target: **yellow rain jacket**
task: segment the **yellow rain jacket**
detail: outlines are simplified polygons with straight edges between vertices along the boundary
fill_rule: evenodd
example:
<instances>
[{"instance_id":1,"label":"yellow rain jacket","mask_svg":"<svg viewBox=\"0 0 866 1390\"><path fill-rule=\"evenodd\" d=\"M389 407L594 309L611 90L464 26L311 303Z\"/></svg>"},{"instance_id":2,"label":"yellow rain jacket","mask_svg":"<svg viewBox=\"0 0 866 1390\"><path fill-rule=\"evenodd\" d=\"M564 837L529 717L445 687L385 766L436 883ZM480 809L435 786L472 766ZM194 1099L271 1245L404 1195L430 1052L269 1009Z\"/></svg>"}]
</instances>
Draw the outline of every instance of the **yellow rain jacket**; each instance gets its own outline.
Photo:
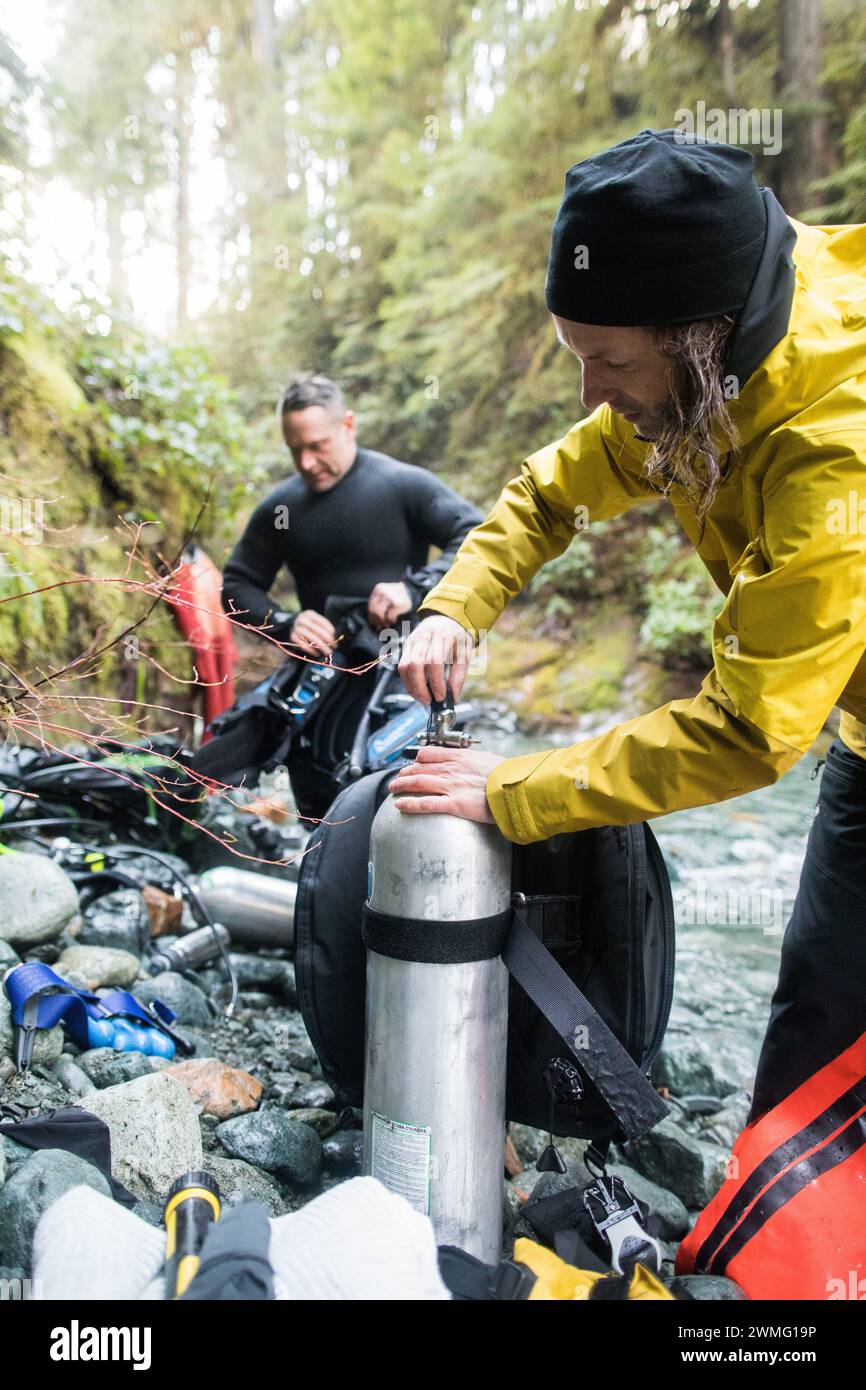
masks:
<instances>
[{"instance_id":1,"label":"yellow rain jacket","mask_svg":"<svg viewBox=\"0 0 866 1390\"><path fill-rule=\"evenodd\" d=\"M778 780L809 749L836 704L842 711L840 733L847 746L866 758L866 226L812 227L787 219L797 236L791 253L796 271L788 328L748 375L730 409L742 441L709 512L704 537L679 487L669 492L676 516L726 600L712 628L713 667L694 698L677 700L575 745L507 759L489 776L486 795L497 824L508 839L522 844L593 826L634 822L683 808L717 802ZM576 508L587 507L590 524L659 497L641 476L648 445L636 438L630 425L605 405L523 463L521 476L509 482L486 520L468 535L447 575L428 595L421 609L453 617L478 638L544 563L562 553L575 536Z\"/></svg>"}]
</instances>

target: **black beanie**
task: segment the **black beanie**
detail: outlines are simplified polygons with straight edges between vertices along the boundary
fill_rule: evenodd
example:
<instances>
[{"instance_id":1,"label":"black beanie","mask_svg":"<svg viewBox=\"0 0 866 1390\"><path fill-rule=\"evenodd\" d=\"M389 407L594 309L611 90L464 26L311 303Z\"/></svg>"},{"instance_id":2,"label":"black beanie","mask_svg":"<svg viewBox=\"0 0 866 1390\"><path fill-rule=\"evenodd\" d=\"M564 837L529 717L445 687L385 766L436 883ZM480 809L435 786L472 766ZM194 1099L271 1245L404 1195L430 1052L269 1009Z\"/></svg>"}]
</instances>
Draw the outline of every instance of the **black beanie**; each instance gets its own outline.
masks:
<instances>
[{"instance_id":1,"label":"black beanie","mask_svg":"<svg viewBox=\"0 0 866 1390\"><path fill-rule=\"evenodd\" d=\"M548 310L568 320L595 325L644 326L674 324L739 311L744 305L764 247L766 224L765 202L753 176L754 159L748 152L731 145L698 140L677 130L646 130L573 166L566 174L565 192L553 229L546 284Z\"/></svg>"}]
</instances>

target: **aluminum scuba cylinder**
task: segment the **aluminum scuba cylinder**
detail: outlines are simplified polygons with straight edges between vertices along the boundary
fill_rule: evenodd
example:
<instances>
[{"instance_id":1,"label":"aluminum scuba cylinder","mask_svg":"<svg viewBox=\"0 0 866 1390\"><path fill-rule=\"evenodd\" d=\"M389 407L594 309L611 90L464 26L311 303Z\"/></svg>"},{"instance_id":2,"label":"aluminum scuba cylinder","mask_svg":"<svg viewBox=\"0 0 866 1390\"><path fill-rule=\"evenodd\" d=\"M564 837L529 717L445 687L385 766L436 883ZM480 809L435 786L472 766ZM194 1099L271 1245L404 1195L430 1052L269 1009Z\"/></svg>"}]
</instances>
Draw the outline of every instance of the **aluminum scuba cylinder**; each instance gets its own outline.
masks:
<instances>
[{"instance_id":1,"label":"aluminum scuba cylinder","mask_svg":"<svg viewBox=\"0 0 866 1390\"><path fill-rule=\"evenodd\" d=\"M225 926L218 922L213 927L209 926L200 927L179 939L171 945L157 950L151 955L149 967L152 975L163 971L181 971L199 966L219 954L219 942L225 948L229 948L231 937Z\"/></svg>"},{"instance_id":2,"label":"aluminum scuba cylinder","mask_svg":"<svg viewBox=\"0 0 866 1390\"><path fill-rule=\"evenodd\" d=\"M207 870L193 881L193 887L212 917L227 928L232 941L249 945L294 947L294 913L297 885L294 881L227 866L218 866Z\"/></svg>"},{"instance_id":3,"label":"aluminum scuba cylinder","mask_svg":"<svg viewBox=\"0 0 866 1390\"><path fill-rule=\"evenodd\" d=\"M445 815L404 815L389 795L380 807L372 826L369 899L365 930L368 947L363 1169L431 1217L438 1243L455 1245L491 1264L499 1260L502 1235L508 973L498 953L479 960L471 942L510 908L511 847L496 828ZM376 934L384 919L386 944Z\"/></svg>"}]
</instances>

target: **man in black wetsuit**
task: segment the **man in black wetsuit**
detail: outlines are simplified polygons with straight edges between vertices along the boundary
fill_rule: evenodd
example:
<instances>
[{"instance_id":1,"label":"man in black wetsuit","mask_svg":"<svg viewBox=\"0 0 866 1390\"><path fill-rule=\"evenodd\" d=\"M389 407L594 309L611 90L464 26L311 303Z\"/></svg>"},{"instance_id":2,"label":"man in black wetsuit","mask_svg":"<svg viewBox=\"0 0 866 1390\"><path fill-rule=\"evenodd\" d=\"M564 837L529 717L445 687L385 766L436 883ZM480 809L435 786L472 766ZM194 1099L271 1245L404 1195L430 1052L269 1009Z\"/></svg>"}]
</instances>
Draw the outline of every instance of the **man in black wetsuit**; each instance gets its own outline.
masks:
<instances>
[{"instance_id":1,"label":"man in black wetsuit","mask_svg":"<svg viewBox=\"0 0 866 1390\"><path fill-rule=\"evenodd\" d=\"M306 374L292 381L281 403L282 430L297 471L257 506L224 569L223 604L228 612L309 656L329 652L338 634L324 610L329 596L353 597L366 602L368 622L376 631L398 625L448 570L464 537L482 518L478 511L428 471L357 446L354 417L337 386L325 377ZM335 793L331 773L335 757L347 752L371 688L371 679L351 676L351 697L322 714L339 720L339 728L318 729L315 714L287 760L295 798L300 814L321 818ZM269 597L269 589L284 564L294 580L300 606L297 612L282 611ZM441 557L429 562L430 545L441 548Z\"/></svg>"}]
</instances>

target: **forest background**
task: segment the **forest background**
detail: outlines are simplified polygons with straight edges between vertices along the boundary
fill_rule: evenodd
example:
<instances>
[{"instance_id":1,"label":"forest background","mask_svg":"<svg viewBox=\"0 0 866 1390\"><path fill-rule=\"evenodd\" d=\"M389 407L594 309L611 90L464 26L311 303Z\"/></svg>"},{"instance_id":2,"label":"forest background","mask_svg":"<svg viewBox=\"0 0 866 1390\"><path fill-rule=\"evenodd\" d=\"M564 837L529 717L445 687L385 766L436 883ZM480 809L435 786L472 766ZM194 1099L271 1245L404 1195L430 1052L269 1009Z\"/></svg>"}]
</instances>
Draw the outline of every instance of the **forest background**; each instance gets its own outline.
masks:
<instances>
[{"instance_id":1,"label":"forest background","mask_svg":"<svg viewBox=\"0 0 866 1390\"><path fill-rule=\"evenodd\" d=\"M779 151L751 142L759 181L772 187L790 214L812 223L866 222L866 10L858 0L507 0L291 0L34 0L0 7L0 640L0 695L7 702L63 681L72 705L77 691L185 707L193 667L166 607L153 599L157 578L193 533L220 565L252 506L290 467L274 407L291 374L311 368L337 378L358 418L361 443L433 470L485 509L526 457L581 418L579 369L557 343L542 297L550 228L569 165L643 128L676 126L681 112L755 110L782 121ZM709 627L722 602L660 502L615 521L591 524L510 610L491 639L488 669L474 687L505 700L529 725L571 727L692 691L709 660Z\"/></svg>"}]
</instances>

